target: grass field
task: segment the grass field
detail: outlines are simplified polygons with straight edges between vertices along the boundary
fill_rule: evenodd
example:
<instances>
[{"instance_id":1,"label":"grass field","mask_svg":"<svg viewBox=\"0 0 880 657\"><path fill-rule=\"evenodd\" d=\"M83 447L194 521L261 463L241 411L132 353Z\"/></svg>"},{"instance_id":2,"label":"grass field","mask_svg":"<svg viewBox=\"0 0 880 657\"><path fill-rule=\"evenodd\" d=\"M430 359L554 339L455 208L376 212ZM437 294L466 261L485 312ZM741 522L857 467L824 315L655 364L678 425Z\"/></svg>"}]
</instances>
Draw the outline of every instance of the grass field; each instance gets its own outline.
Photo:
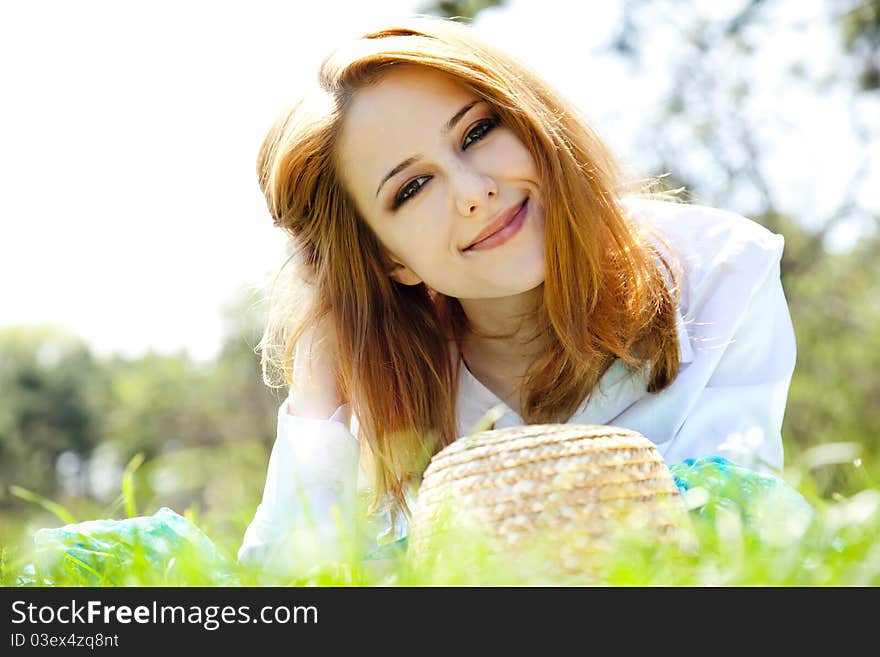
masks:
<instances>
[{"instance_id":1,"label":"grass field","mask_svg":"<svg viewBox=\"0 0 880 657\"><path fill-rule=\"evenodd\" d=\"M0 541L0 583L4 586L204 586L277 585L310 586L532 585L695 586L880 586L880 498L876 465L836 457L834 450L823 446L824 451L803 455L785 474L785 480L805 498L814 511L807 520L795 518L784 505L770 496L745 512L734 505L720 505L707 514L696 491L688 491L684 498L691 509L684 531L674 540L658 541L635 532L621 534L611 549L591 556L588 567L552 567L577 541L558 535L546 535L510 557L492 550L484 536L451 532L437 541L432 556L416 562L400 548L387 545L385 558L364 559L355 540L341 549L342 558L308 567L296 574L280 578L236 565L235 555L254 508L250 503L234 509L216 508L203 515L195 505L181 511L189 526L201 529L200 542L172 546L163 554L139 546L155 543L155 537L134 541L123 549L112 541L88 544L68 541L64 550L35 544L37 529L102 518L120 518L153 515L162 503L157 498L137 505L137 472L144 460L135 457L123 473L119 497L109 508L81 502L65 507L17 486L9 490L28 511L2 517L3 532Z\"/></svg>"}]
</instances>

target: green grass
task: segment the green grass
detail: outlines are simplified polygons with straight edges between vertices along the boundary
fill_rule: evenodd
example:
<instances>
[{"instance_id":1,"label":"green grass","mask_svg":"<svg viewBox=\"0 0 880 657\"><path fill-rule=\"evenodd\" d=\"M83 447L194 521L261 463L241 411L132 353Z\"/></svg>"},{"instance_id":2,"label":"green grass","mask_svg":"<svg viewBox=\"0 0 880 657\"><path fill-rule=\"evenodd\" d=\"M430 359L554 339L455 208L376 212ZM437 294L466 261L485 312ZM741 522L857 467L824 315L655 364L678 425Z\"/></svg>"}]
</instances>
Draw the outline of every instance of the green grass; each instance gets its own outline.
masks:
<instances>
[{"instance_id":1,"label":"green grass","mask_svg":"<svg viewBox=\"0 0 880 657\"><path fill-rule=\"evenodd\" d=\"M880 488L865 462L801 461L786 472L786 480L804 495L816 512L810 524L793 525L769 497L746 518L734 508L720 509L710 520L690 513L681 533L666 541L625 530L616 535L611 547L587 556L590 546L578 543L582 538L556 534L537 537L532 543L507 551L493 549L493 543L477 532L448 530L433 542L431 552L416 559L389 546L387 559L363 559L359 542L370 528L360 528L340 550L341 559L305 566L296 576L278 577L236 565L234 557L255 505L247 504L235 509L214 509L203 515L195 505L180 513L205 533L220 555L188 545L172 550L173 558L158 558L137 540L128 549L109 543L104 554L56 550L53 562L41 560L33 541L36 529L110 515L153 514L162 504L156 499L136 504L137 472L144 459L135 456L123 473L120 498L101 510L84 504L63 506L20 487L10 491L30 513L18 512L6 526L0 545L0 583L4 586L195 586L279 585L302 586L553 585L664 586L880 586ZM831 469L842 490L823 497L818 494L827 481Z\"/></svg>"}]
</instances>

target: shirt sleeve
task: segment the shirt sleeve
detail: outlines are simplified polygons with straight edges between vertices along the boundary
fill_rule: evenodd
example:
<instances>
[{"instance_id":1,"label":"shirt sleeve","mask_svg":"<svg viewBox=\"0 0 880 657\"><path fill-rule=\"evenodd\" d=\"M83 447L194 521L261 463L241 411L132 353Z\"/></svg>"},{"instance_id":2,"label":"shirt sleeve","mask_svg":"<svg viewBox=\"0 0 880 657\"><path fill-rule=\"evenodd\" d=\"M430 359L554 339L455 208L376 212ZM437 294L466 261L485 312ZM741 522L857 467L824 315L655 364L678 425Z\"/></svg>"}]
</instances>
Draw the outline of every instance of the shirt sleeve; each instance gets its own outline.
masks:
<instances>
[{"instance_id":1,"label":"shirt sleeve","mask_svg":"<svg viewBox=\"0 0 880 657\"><path fill-rule=\"evenodd\" d=\"M328 420L322 420L288 415L286 398L279 408L277 434L270 456L264 492L253 519L246 531L238 555L238 563L274 574L288 576L304 573L316 563L340 559L355 526L359 444L343 421L345 406L340 406Z\"/></svg>"},{"instance_id":2,"label":"shirt sleeve","mask_svg":"<svg viewBox=\"0 0 880 657\"><path fill-rule=\"evenodd\" d=\"M669 463L707 455L718 455L757 471L776 472L783 468L783 452L781 429L790 383L796 360L795 334L780 277L780 263L784 241L781 236L775 236L776 248L764 252L762 259L754 258L741 265L745 270L761 270L742 312L725 316L723 307L738 307L733 294L720 300L716 293L712 302L720 309L712 313L715 326L725 326L730 338L707 348L722 351L705 385L699 392L679 431L663 455Z\"/></svg>"}]
</instances>

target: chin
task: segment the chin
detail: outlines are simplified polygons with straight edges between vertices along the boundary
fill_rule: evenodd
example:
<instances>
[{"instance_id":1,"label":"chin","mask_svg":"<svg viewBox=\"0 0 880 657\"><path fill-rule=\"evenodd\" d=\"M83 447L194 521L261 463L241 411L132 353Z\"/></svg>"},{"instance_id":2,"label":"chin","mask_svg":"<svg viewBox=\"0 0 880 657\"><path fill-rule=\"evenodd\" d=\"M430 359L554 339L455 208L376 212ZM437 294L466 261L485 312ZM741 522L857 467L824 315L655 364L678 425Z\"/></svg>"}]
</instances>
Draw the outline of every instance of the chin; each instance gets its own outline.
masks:
<instances>
[{"instance_id":1,"label":"chin","mask_svg":"<svg viewBox=\"0 0 880 657\"><path fill-rule=\"evenodd\" d=\"M519 260L517 269L519 275L516 277L523 282L527 289L531 289L543 283L546 277L546 267L543 253L537 255L533 261L524 258Z\"/></svg>"},{"instance_id":2,"label":"chin","mask_svg":"<svg viewBox=\"0 0 880 657\"><path fill-rule=\"evenodd\" d=\"M530 277L518 276L515 285L508 288L507 296L514 296L528 293L534 291L542 286L545 280L543 272L542 271Z\"/></svg>"}]
</instances>

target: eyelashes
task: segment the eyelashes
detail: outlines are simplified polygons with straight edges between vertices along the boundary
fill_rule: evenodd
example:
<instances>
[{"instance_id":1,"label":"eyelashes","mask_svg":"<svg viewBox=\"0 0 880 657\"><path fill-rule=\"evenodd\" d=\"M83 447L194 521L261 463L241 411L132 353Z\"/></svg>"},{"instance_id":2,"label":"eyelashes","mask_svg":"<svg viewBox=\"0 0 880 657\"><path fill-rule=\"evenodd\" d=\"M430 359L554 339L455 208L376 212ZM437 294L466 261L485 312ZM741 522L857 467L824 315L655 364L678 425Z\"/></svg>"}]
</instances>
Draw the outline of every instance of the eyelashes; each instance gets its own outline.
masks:
<instances>
[{"instance_id":1,"label":"eyelashes","mask_svg":"<svg viewBox=\"0 0 880 657\"><path fill-rule=\"evenodd\" d=\"M429 180L431 176L422 176L408 182L399 192L395 198L392 205L392 210L396 210L411 197L418 193L422 186Z\"/></svg>"},{"instance_id":2,"label":"eyelashes","mask_svg":"<svg viewBox=\"0 0 880 657\"><path fill-rule=\"evenodd\" d=\"M465 150L474 143L481 140L499 124L499 119L496 117L480 120L468 131L461 148ZM391 211L395 210L408 200L417 194L432 176L421 176L407 182L399 191L392 204Z\"/></svg>"},{"instance_id":3,"label":"eyelashes","mask_svg":"<svg viewBox=\"0 0 880 657\"><path fill-rule=\"evenodd\" d=\"M465 137L465 141L462 146L464 150L472 143L480 140L494 128L498 121L496 118L492 118L479 121L467 134ZM472 139L472 141L467 140Z\"/></svg>"}]
</instances>

